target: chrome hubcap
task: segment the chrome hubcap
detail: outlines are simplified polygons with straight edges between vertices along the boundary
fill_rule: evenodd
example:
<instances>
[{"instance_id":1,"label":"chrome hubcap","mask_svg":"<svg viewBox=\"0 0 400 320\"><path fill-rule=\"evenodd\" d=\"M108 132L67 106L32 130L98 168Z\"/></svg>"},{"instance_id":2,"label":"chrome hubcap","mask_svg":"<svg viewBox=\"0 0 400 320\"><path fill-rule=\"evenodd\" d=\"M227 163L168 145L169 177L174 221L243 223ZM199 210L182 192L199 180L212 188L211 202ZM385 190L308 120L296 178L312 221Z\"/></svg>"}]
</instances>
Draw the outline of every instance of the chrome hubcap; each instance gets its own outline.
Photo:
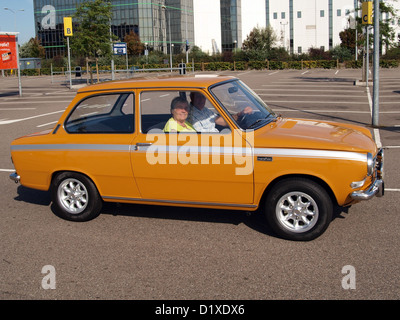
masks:
<instances>
[{"instance_id":1,"label":"chrome hubcap","mask_svg":"<svg viewBox=\"0 0 400 320\"><path fill-rule=\"evenodd\" d=\"M63 181L58 188L58 198L62 206L71 214L78 214L84 211L87 206L88 202L88 193L86 187L79 181L75 179L70 178Z\"/></svg>"},{"instance_id":2,"label":"chrome hubcap","mask_svg":"<svg viewBox=\"0 0 400 320\"><path fill-rule=\"evenodd\" d=\"M288 230L292 232L299 233L305 232L313 228L316 223L318 219L319 214L317 205L313 198L307 194L300 192L291 192L281 197L277 204L276 209L276 215L278 220L283 227Z\"/></svg>"}]
</instances>

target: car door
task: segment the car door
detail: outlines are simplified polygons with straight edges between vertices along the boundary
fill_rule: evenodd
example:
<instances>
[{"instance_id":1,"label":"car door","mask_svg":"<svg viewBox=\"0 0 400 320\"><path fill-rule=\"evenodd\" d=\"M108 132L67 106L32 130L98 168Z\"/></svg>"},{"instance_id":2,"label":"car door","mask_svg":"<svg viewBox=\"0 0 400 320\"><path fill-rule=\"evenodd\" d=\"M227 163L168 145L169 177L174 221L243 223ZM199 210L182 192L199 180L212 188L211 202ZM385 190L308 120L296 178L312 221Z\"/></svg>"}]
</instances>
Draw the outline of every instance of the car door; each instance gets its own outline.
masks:
<instances>
[{"instance_id":1,"label":"car door","mask_svg":"<svg viewBox=\"0 0 400 320\"><path fill-rule=\"evenodd\" d=\"M131 198L139 198L140 194L134 179L130 158L130 150L134 136L136 132L134 117L135 103L135 97L134 92L104 92L92 93L80 100L65 121L63 128L57 136L63 144L62 161L59 161L62 170L69 170L83 173L91 178L95 183L102 197L106 199Z\"/></svg>"},{"instance_id":2,"label":"car door","mask_svg":"<svg viewBox=\"0 0 400 320\"><path fill-rule=\"evenodd\" d=\"M164 89L162 90L144 90L137 95L137 102L140 107L140 117L138 133L134 139L131 154L133 170L137 184L143 199L157 201L218 205L224 206L235 205L249 205L253 203L253 162L250 147L239 130L235 130L230 124L225 128L219 128L219 132L164 132L163 130L167 121L172 118L171 109L171 101L178 97L185 98L190 106L190 92L186 90ZM216 113L220 112L219 108L212 99L205 91L196 90L207 98L206 107Z\"/></svg>"}]
</instances>

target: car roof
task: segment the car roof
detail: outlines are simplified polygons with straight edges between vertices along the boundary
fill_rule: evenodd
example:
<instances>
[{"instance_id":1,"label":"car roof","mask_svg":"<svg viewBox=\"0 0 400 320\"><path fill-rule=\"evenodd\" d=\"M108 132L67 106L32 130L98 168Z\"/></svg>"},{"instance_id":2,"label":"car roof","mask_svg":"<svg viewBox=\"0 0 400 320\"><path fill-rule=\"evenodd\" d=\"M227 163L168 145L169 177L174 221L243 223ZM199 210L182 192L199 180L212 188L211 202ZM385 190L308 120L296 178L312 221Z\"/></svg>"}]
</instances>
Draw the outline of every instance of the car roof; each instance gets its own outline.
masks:
<instances>
[{"instance_id":1,"label":"car roof","mask_svg":"<svg viewBox=\"0 0 400 320\"><path fill-rule=\"evenodd\" d=\"M225 76L202 76L176 76L170 77L166 76L162 77L147 77L113 81L109 81L84 87L79 89L78 93L94 91L100 91L119 90L141 88L190 88L206 88L217 83L236 79L235 77Z\"/></svg>"}]
</instances>

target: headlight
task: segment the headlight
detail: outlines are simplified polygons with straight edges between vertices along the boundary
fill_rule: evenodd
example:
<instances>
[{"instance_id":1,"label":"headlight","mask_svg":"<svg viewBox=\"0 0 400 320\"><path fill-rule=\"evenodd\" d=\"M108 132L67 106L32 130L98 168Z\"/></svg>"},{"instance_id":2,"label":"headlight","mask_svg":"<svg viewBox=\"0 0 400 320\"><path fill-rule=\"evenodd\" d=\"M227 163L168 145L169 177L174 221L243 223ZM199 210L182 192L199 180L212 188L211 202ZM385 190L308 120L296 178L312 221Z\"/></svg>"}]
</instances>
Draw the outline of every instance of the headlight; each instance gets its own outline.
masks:
<instances>
[{"instance_id":1,"label":"headlight","mask_svg":"<svg viewBox=\"0 0 400 320\"><path fill-rule=\"evenodd\" d=\"M375 164L373 156L371 153L368 153L367 156L367 172L368 176L369 176L373 175L375 167Z\"/></svg>"}]
</instances>

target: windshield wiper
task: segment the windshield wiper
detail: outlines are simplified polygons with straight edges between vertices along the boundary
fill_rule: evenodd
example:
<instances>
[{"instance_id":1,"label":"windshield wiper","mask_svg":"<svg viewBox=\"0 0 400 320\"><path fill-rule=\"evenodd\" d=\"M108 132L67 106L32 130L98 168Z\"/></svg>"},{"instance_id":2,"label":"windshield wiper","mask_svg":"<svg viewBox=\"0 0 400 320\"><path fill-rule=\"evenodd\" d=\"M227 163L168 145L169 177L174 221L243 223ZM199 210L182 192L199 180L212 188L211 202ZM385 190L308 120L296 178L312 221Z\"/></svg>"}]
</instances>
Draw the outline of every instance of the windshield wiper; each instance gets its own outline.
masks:
<instances>
[{"instance_id":1,"label":"windshield wiper","mask_svg":"<svg viewBox=\"0 0 400 320\"><path fill-rule=\"evenodd\" d=\"M267 117L256 120L254 123L247 128L248 129L254 128L257 124L263 121L267 121L270 117L275 117L272 119L270 119L272 121L267 122L269 123L276 120L277 119L273 114L269 114Z\"/></svg>"}]
</instances>

